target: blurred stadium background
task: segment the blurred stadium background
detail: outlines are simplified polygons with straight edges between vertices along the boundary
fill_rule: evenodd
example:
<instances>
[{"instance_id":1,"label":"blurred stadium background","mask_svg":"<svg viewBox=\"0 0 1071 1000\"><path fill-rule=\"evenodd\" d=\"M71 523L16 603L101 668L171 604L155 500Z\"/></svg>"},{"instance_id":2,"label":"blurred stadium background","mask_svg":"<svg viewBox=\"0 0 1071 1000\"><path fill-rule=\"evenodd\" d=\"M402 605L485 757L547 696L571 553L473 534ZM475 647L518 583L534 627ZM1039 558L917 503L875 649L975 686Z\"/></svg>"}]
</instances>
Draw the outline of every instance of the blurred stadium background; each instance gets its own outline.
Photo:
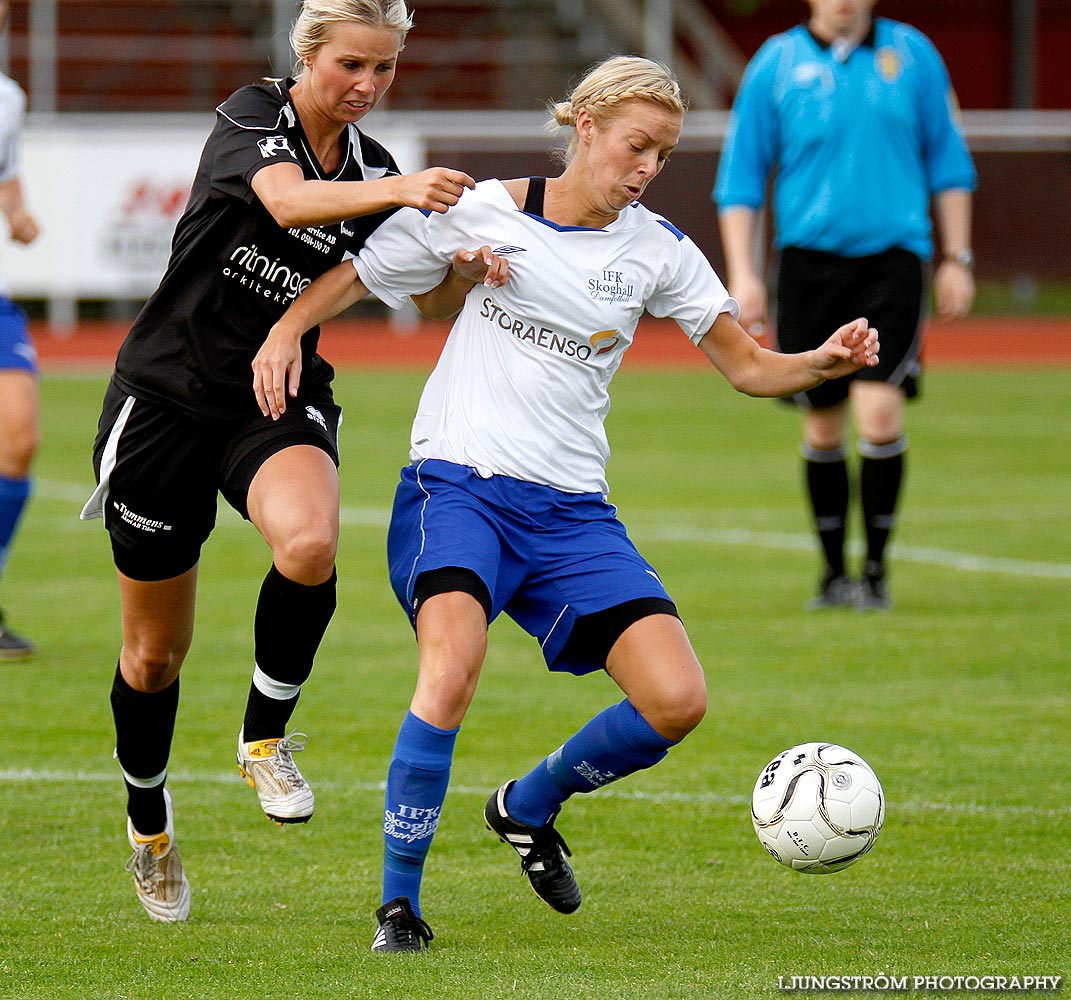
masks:
<instances>
[{"instance_id":1,"label":"blurred stadium background","mask_svg":"<svg viewBox=\"0 0 1071 1000\"><path fill-rule=\"evenodd\" d=\"M0 37L0 66L28 91L29 111L22 156L24 182L45 234L32 248L4 249L1 262L14 294L44 331L63 336L87 319L126 320L157 283L215 105L247 81L288 72L293 62L286 36L297 5L292 0L13 0L6 30ZM542 130L546 100L561 96L584 67L611 52L644 52L675 66L693 105L671 182L654 186L646 202L688 231L720 269L722 261L710 191L730 103L744 65L765 37L803 18L804 0L412 0L416 21L389 99L361 126L391 147L407 171L431 164L459 165L478 178L533 173L552 141ZM934 40L949 65L981 176L974 214L981 312L1071 315L1068 234L1071 228L1071 4L1066 0L880 0L878 13L914 23Z\"/></svg>"}]
</instances>

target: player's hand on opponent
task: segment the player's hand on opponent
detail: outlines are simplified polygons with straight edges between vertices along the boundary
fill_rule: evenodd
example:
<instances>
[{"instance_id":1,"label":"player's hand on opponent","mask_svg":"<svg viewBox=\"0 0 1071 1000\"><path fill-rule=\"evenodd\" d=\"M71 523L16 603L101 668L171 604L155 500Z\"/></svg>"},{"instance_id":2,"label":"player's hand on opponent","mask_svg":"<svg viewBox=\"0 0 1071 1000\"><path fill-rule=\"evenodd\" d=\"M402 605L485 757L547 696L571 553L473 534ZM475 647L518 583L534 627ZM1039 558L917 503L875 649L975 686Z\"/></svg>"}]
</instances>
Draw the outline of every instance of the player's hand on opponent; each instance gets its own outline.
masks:
<instances>
[{"instance_id":1,"label":"player's hand on opponent","mask_svg":"<svg viewBox=\"0 0 1071 1000\"><path fill-rule=\"evenodd\" d=\"M253 376L253 390L262 415L277 420L286 410L287 395L297 397L302 369L301 338L275 324L252 362Z\"/></svg>"},{"instance_id":2,"label":"player's hand on opponent","mask_svg":"<svg viewBox=\"0 0 1071 1000\"><path fill-rule=\"evenodd\" d=\"M396 179L399 184L399 192L398 203L419 209L444 213L458 202L465 188L474 188L476 183L472 177L460 170L438 167L433 167L415 174L403 175Z\"/></svg>"},{"instance_id":3,"label":"player's hand on opponent","mask_svg":"<svg viewBox=\"0 0 1071 1000\"><path fill-rule=\"evenodd\" d=\"M475 285L481 283L488 288L497 288L505 284L509 278L509 264L507 258L494 254L489 246L485 245L476 250L460 250L455 253L452 263L453 271L463 279Z\"/></svg>"},{"instance_id":4,"label":"player's hand on opponent","mask_svg":"<svg viewBox=\"0 0 1071 1000\"><path fill-rule=\"evenodd\" d=\"M827 379L841 377L863 368L877 365L879 357L878 331L869 327L866 318L859 318L841 327L822 345L813 352L812 364L817 373Z\"/></svg>"}]
</instances>

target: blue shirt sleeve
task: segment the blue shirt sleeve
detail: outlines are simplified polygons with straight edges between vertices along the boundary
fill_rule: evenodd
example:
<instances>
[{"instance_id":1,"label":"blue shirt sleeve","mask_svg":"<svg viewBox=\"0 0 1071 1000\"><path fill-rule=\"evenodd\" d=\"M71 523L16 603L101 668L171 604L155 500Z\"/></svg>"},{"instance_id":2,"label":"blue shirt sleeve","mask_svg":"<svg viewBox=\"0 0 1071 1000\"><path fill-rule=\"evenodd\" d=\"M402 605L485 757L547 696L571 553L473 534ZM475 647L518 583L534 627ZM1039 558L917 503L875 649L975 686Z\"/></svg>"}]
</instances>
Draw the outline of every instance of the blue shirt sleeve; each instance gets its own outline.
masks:
<instances>
[{"instance_id":1,"label":"blue shirt sleeve","mask_svg":"<svg viewBox=\"0 0 1071 1000\"><path fill-rule=\"evenodd\" d=\"M778 117L774 97L777 69L784 45L788 43L784 36L775 36L764 43L747 67L733 106L719 164L713 198L720 210L741 206L757 209L764 204L767 180L777 158L778 142Z\"/></svg>"},{"instance_id":2,"label":"blue shirt sleeve","mask_svg":"<svg viewBox=\"0 0 1071 1000\"><path fill-rule=\"evenodd\" d=\"M936 48L928 38L920 32L910 30L906 40L915 60L920 79L919 98L921 104L919 118L922 157L931 194L953 189L975 190L976 172L960 125L958 104L946 67Z\"/></svg>"}]
</instances>

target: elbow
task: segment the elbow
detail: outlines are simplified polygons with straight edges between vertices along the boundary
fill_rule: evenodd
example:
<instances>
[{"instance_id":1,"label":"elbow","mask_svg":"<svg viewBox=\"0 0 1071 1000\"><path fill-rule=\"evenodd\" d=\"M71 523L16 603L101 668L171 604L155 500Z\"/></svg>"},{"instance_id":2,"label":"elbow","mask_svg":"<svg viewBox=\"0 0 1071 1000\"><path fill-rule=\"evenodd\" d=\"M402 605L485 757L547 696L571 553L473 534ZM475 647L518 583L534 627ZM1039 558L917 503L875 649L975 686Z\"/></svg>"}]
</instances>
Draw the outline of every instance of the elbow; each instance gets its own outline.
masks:
<instances>
[{"instance_id":1,"label":"elbow","mask_svg":"<svg viewBox=\"0 0 1071 1000\"><path fill-rule=\"evenodd\" d=\"M262 205L279 227L285 230L293 228L304 228L322 221L322 219L310 218L307 212L302 211L298 199L281 196L276 196L266 200L261 199Z\"/></svg>"},{"instance_id":2,"label":"elbow","mask_svg":"<svg viewBox=\"0 0 1071 1000\"><path fill-rule=\"evenodd\" d=\"M269 213L279 227L285 230L293 228L303 228L309 225L310 221L302 218L293 207L285 206L272 206L268 208Z\"/></svg>"},{"instance_id":3,"label":"elbow","mask_svg":"<svg viewBox=\"0 0 1071 1000\"><path fill-rule=\"evenodd\" d=\"M738 393L754 398L760 398L768 395L763 392L757 387L746 381L729 382Z\"/></svg>"},{"instance_id":4,"label":"elbow","mask_svg":"<svg viewBox=\"0 0 1071 1000\"><path fill-rule=\"evenodd\" d=\"M418 309L418 311L423 318L435 321L445 322L453 319L460 310L443 308L437 309Z\"/></svg>"},{"instance_id":5,"label":"elbow","mask_svg":"<svg viewBox=\"0 0 1071 1000\"><path fill-rule=\"evenodd\" d=\"M748 372L729 379L730 385L739 393L754 398L777 398L787 395L793 395L792 391L786 391L780 386L773 385L758 372Z\"/></svg>"},{"instance_id":6,"label":"elbow","mask_svg":"<svg viewBox=\"0 0 1071 1000\"><path fill-rule=\"evenodd\" d=\"M760 397L768 395L764 390L762 381L757 372L753 371L750 366L743 366L724 373L727 380L732 388L741 394L753 397Z\"/></svg>"}]
</instances>

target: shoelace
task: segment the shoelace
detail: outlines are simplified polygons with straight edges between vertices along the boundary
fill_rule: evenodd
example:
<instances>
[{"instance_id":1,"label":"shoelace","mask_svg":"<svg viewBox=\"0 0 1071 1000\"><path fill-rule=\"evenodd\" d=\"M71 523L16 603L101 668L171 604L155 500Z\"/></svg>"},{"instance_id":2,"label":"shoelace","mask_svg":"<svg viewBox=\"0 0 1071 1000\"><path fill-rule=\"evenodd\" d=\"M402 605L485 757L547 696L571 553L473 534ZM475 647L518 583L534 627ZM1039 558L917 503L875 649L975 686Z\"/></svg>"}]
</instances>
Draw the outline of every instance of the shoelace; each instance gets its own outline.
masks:
<instances>
[{"instance_id":1,"label":"shoelace","mask_svg":"<svg viewBox=\"0 0 1071 1000\"><path fill-rule=\"evenodd\" d=\"M145 892L153 892L158 884L164 881L165 876L152 853L151 844L142 844L135 848L131 857L125 865L125 871L132 872L139 887Z\"/></svg>"},{"instance_id":2,"label":"shoelace","mask_svg":"<svg viewBox=\"0 0 1071 1000\"><path fill-rule=\"evenodd\" d=\"M305 749L308 738L306 734L299 732L293 732L279 740L276 749L276 771L294 787L303 787L306 783L293 761L292 755Z\"/></svg>"},{"instance_id":3,"label":"shoelace","mask_svg":"<svg viewBox=\"0 0 1071 1000\"><path fill-rule=\"evenodd\" d=\"M538 835L534 836L532 846L528 852L522 859L522 871L527 872L538 862L542 863L544 871L549 874L555 874L561 870L563 863L562 854L571 857L571 853L560 833L551 826L542 830Z\"/></svg>"},{"instance_id":4,"label":"shoelace","mask_svg":"<svg viewBox=\"0 0 1071 1000\"><path fill-rule=\"evenodd\" d=\"M393 938L393 943L405 946L418 945L421 941L426 942L430 941L434 936L428 924L419 917L401 917L387 922L387 938Z\"/></svg>"}]
</instances>

